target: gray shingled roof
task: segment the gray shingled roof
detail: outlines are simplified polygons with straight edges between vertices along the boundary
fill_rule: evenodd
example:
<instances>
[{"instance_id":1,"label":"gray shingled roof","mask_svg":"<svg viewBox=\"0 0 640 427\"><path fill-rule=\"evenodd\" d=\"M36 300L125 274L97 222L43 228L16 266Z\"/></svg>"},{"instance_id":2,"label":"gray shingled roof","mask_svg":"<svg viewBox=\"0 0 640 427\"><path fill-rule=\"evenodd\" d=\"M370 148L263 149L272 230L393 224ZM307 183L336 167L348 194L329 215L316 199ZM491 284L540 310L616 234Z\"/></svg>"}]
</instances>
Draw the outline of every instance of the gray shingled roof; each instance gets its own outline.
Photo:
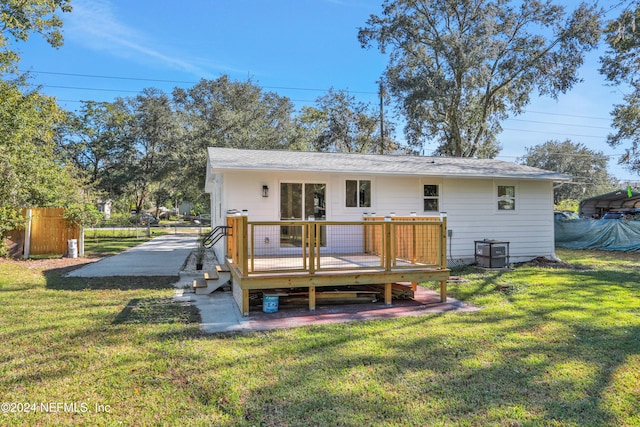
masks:
<instances>
[{"instance_id":1,"label":"gray shingled roof","mask_svg":"<svg viewBox=\"0 0 640 427\"><path fill-rule=\"evenodd\" d=\"M434 176L441 177L482 177L566 181L572 178L567 175L504 161L488 159L387 155L290 151L264 150L251 150L210 147L208 153L211 165L214 171L220 171L236 169L246 170L327 172L365 174Z\"/></svg>"}]
</instances>

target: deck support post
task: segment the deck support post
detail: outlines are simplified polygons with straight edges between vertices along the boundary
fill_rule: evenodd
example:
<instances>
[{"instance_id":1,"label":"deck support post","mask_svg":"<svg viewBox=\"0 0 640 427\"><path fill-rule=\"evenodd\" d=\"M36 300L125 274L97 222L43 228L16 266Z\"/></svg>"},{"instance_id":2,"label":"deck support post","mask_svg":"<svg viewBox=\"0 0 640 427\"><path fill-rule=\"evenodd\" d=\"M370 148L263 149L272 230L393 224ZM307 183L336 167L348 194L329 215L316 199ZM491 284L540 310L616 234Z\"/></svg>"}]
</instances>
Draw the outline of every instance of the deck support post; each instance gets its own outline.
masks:
<instances>
[{"instance_id":1,"label":"deck support post","mask_svg":"<svg viewBox=\"0 0 640 427\"><path fill-rule=\"evenodd\" d=\"M385 283L385 305L389 307L392 306L392 283Z\"/></svg>"},{"instance_id":2,"label":"deck support post","mask_svg":"<svg viewBox=\"0 0 640 427\"><path fill-rule=\"evenodd\" d=\"M249 316L249 290L247 289L243 289L242 292L242 313L243 317L245 317Z\"/></svg>"},{"instance_id":3,"label":"deck support post","mask_svg":"<svg viewBox=\"0 0 640 427\"><path fill-rule=\"evenodd\" d=\"M309 286L308 291L309 289L309 310L311 311L315 311L316 307L316 287L314 286Z\"/></svg>"},{"instance_id":4,"label":"deck support post","mask_svg":"<svg viewBox=\"0 0 640 427\"><path fill-rule=\"evenodd\" d=\"M438 282L440 283L440 300L443 304L444 303L447 301L447 282L446 280Z\"/></svg>"}]
</instances>

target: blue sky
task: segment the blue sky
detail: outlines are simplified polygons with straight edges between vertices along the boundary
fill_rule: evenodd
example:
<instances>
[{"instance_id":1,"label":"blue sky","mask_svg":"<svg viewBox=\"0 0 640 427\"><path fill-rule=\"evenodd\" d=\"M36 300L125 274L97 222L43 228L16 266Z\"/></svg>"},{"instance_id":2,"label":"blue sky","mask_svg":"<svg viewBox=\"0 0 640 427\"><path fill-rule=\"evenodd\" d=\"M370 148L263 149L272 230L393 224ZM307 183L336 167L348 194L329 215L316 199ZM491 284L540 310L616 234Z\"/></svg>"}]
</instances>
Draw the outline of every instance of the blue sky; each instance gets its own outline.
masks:
<instances>
[{"instance_id":1,"label":"blue sky","mask_svg":"<svg viewBox=\"0 0 640 427\"><path fill-rule=\"evenodd\" d=\"M350 90L360 101L377 104L377 82L386 65L386 58L375 49L361 49L357 39L358 28L364 25L369 15L380 13L381 0L194 0L180 2L161 0L72 0L74 12L63 15L65 45L56 51L37 36L18 46L22 53L21 71L33 71L32 83L41 85L43 92L57 97L63 107L72 110L79 106L79 100L111 101L117 97L133 96L145 87L156 87L170 92L174 86L190 87L202 78L213 79L225 74L236 80L251 78L254 83L292 99L297 107L311 104L329 88ZM499 159L514 161L525 153L525 149L552 139L563 140L567 138L610 156L609 170L621 180L637 182L639 178L616 164L623 148L611 148L606 143L612 106L623 98L621 89L607 86L597 71L599 52L591 52L580 72L584 81L557 101L534 97L526 113L503 122L504 131L499 137L503 147ZM600 2L605 7L614 0Z\"/></svg>"}]
</instances>

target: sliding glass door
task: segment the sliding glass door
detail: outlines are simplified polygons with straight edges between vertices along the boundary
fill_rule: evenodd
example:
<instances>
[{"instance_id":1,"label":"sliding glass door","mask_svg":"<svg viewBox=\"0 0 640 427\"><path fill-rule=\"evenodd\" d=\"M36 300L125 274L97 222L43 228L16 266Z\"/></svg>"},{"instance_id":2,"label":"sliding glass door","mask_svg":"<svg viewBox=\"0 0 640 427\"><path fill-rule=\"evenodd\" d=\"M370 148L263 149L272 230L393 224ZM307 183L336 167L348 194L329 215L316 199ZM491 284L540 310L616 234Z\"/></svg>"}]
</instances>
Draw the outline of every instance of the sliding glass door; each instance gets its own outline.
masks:
<instances>
[{"instance_id":1,"label":"sliding glass door","mask_svg":"<svg viewBox=\"0 0 640 427\"><path fill-rule=\"evenodd\" d=\"M280 220L300 220L312 218L319 221L326 220L326 184L312 183L280 183ZM280 243L281 247L302 247L302 226L293 225L295 226L281 226L280 239ZM326 232L325 227L321 227L320 239L322 247L326 245Z\"/></svg>"}]
</instances>

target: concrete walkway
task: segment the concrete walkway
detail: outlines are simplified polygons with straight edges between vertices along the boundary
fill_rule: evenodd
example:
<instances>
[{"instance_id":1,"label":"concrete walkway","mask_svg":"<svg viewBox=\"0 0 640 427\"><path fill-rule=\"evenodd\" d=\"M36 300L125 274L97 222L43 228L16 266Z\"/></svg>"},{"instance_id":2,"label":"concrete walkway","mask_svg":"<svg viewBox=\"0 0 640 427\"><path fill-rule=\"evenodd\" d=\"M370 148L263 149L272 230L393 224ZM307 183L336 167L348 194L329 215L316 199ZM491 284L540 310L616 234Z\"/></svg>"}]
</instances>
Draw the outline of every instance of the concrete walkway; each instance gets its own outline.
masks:
<instances>
[{"instance_id":1,"label":"concrete walkway","mask_svg":"<svg viewBox=\"0 0 640 427\"><path fill-rule=\"evenodd\" d=\"M186 293L181 290L176 290L175 301L188 302L194 306L199 310L201 318L200 329L206 333L216 333L245 332L255 330L255 325L247 318L242 317L239 309L230 291L225 291L219 290L209 295L197 295L193 293Z\"/></svg>"},{"instance_id":2,"label":"concrete walkway","mask_svg":"<svg viewBox=\"0 0 640 427\"><path fill-rule=\"evenodd\" d=\"M197 241L197 235L164 235L156 238L118 254L87 265L69 273L67 277L99 277L122 276L178 276L181 268L191 251L195 249Z\"/></svg>"}]
</instances>

